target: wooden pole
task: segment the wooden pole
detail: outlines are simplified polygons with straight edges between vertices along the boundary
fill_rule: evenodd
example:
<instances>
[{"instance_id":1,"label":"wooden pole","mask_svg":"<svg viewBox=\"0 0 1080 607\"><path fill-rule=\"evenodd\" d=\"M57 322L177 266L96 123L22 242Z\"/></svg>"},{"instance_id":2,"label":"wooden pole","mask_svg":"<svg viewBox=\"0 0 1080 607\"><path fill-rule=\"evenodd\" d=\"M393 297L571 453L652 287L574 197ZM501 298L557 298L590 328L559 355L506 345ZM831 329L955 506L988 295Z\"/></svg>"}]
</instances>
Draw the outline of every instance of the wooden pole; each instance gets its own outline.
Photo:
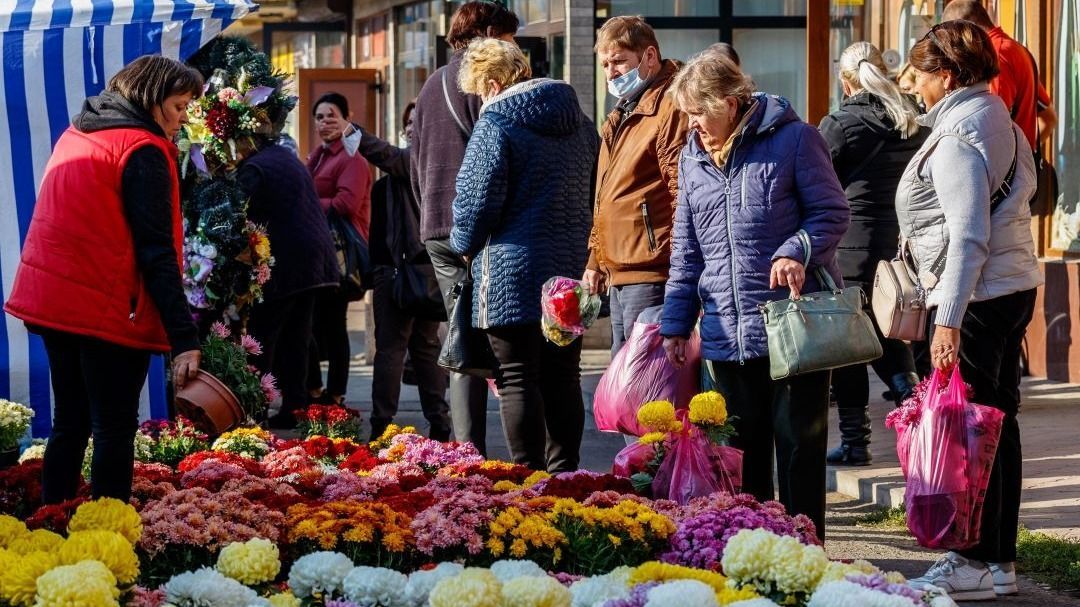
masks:
<instances>
[{"instance_id":1,"label":"wooden pole","mask_svg":"<svg viewBox=\"0 0 1080 607\"><path fill-rule=\"evenodd\" d=\"M816 125L829 112L829 85L831 65L830 56L830 3L819 0L807 0L807 36L807 112L806 121Z\"/></svg>"}]
</instances>

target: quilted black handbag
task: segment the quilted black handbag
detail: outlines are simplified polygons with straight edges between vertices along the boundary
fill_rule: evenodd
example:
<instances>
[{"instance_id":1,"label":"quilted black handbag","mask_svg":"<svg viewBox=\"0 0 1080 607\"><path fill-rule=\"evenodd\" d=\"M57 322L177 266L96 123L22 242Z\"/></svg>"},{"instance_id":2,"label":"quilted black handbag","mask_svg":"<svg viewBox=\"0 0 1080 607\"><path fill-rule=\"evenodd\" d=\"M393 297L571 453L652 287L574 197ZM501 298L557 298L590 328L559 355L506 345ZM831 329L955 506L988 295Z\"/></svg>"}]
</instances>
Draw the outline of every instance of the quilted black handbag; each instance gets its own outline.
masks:
<instances>
[{"instance_id":1,"label":"quilted black handbag","mask_svg":"<svg viewBox=\"0 0 1080 607\"><path fill-rule=\"evenodd\" d=\"M465 279L456 284L451 292L452 306L447 325L447 334L438 361L440 366L450 371L485 378L489 378L493 376L497 363L486 335L472 326L472 302L473 280L468 274Z\"/></svg>"},{"instance_id":2,"label":"quilted black handbag","mask_svg":"<svg viewBox=\"0 0 1080 607\"><path fill-rule=\"evenodd\" d=\"M397 307L416 318L441 322L447 320L446 309L432 265L429 260L427 263L402 262L394 270L391 295Z\"/></svg>"}]
</instances>

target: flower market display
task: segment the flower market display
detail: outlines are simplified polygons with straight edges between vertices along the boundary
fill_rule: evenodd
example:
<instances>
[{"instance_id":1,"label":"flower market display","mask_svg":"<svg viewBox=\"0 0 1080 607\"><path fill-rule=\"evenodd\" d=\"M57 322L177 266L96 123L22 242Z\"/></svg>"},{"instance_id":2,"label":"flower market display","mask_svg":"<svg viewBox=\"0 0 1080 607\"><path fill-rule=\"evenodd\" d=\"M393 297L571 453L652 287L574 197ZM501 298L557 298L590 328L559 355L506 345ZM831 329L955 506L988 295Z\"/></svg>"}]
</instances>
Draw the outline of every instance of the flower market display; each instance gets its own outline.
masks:
<instances>
[{"instance_id":1,"label":"flower market display","mask_svg":"<svg viewBox=\"0 0 1080 607\"><path fill-rule=\"evenodd\" d=\"M270 278L273 259L266 230L247 219L247 198L232 176L237 166L265 140L271 140L280 134L286 116L296 104L296 97L285 93L286 76L274 70L268 56L260 52L246 39L221 36L204 46L189 62L207 78L204 96L190 102L188 123L184 126L178 145L181 151L181 174L184 179L183 197L184 243L184 285L187 298L204 330L213 321L242 322L249 307L262 300L262 288Z\"/></svg>"},{"instance_id":2,"label":"flower market display","mask_svg":"<svg viewBox=\"0 0 1080 607\"><path fill-rule=\"evenodd\" d=\"M140 429L131 503L111 499L89 500L86 485L72 501L40 508L41 450L28 451L22 462L0 474L0 605L14 607L55 605L297 607L559 607L841 605L953 605L946 595L912 591L898 574L880 571L868 562L830 562L818 542L813 524L804 516L789 516L778 502L759 503L748 495L719 492L689 500L685 505L638 496L629 479L587 471L550 475L517 465L483 459L471 444L436 442L393 424L371 444L355 442L354 421L332 407L313 407L304 412L310 432L337 432L284 439L255 427L235 429L211 441L184 422L149 422Z\"/></svg>"}]
</instances>

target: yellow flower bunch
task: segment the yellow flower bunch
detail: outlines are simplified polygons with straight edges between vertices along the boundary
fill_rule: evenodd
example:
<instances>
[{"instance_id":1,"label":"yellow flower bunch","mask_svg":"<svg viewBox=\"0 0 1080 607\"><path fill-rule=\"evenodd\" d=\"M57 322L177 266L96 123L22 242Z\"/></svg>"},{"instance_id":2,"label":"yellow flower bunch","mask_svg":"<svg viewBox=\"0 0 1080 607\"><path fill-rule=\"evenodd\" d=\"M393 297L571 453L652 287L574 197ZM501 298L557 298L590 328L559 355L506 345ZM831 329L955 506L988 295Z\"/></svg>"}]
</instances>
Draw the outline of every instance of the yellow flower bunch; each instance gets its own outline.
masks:
<instances>
[{"instance_id":1,"label":"yellow flower bunch","mask_svg":"<svg viewBox=\"0 0 1080 607\"><path fill-rule=\"evenodd\" d=\"M219 554L216 566L217 570L226 576L246 585L254 585L272 582L280 572L281 566L279 548L272 542L262 538L254 538L246 542L233 542L224 547Z\"/></svg>"},{"instance_id":2,"label":"yellow flower bunch","mask_svg":"<svg viewBox=\"0 0 1080 607\"><path fill-rule=\"evenodd\" d=\"M29 533L29 531L26 526L21 520L9 515L0 515L0 548L5 548L9 546L11 542Z\"/></svg>"},{"instance_id":3,"label":"yellow flower bunch","mask_svg":"<svg viewBox=\"0 0 1080 607\"><path fill-rule=\"evenodd\" d=\"M727 578L721 574L711 571L664 563L654 561L650 561L639 566L630 571L628 581L629 586L650 582L663 582L679 580L695 580L706 584L715 590L717 600L720 605L726 605L738 601L759 598L759 595L750 588L733 588L729 587Z\"/></svg>"},{"instance_id":4,"label":"yellow flower bunch","mask_svg":"<svg viewBox=\"0 0 1080 607\"><path fill-rule=\"evenodd\" d=\"M826 567L819 582L821 584L828 582L845 580L847 575L856 574L861 574L870 575L881 572L878 568L867 561L863 560L856 560L850 563L846 563L837 561L831 561Z\"/></svg>"},{"instance_id":5,"label":"yellow flower bunch","mask_svg":"<svg viewBox=\"0 0 1080 607\"><path fill-rule=\"evenodd\" d=\"M383 449L388 447L393 437L399 434L417 434L415 426L407 426L401 427L395 424L389 424L380 436L376 439L370 442L369 447L374 450Z\"/></svg>"},{"instance_id":6,"label":"yellow flower bunch","mask_svg":"<svg viewBox=\"0 0 1080 607\"><path fill-rule=\"evenodd\" d=\"M493 486L493 490L497 492L505 493L522 489L524 487L508 480L499 480Z\"/></svg>"},{"instance_id":7,"label":"yellow flower bunch","mask_svg":"<svg viewBox=\"0 0 1080 607\"><path fill-rule=\"evenodd\" d=\"M571 607L573 598L569 589L551 577L519 577L503 584L501 593L502 599L502 607Z\"/></svg>"},{"instance_id":8,"label":"yellow flower bunch","mask_svg":"<svg viewBox=\"0 0 1080 607\"><path fill-rule=\"evenodd\" d=\"M52 552L58 549L65 541L62 536L46 529L37 529L15 540L9 544L8 549L11 553L21 555L36 551Z\"/></svg>"},{"instance_id":9,"label":"yellow flower bunch","mask_svg":"<svg viewBox=\"0 0 1080 607\"><path fill-rule=\"evenodd\" d=\"M477 568L468 568L456 576L440 580L433 588L429 596L429 607L501 607L503 603L500 582L490 570Z\"/></svg>"},{"instance_id":10,"label":"yellow flower bunch","mask_svg":"<svg viewBox=\"0 0 1080 607\"><path fill-rule=\"evenodd\" d=\"M267 600L271 607L301 607L301 601L291 592L285 592L271 595Z\"/></svg>"},{"instance_id":11,"label":"yellow flower bunch","mask_svg":"<svg viewBox=\"0 0 1080 607\"><path fill-rule=\"evenodd\" d=\"M0 572L0 599L13 607L29 607L33 605L37 591L37 579L59 564L56 554L42 551L29 553L14 561Z\"/></svg>"},{"instance_id":12,"label":"yellow flower bunch","mask_svg":"<svg viewBox=\"0 0 1080 607\"><path fill-rule=\"evenodd\" d=\"M219 441L227 441L236 438L255 438L264 441L270 441L273 437L269 432L257 426L252 427L242 427L226 432L218 437L215 443Z\"/></svg>"},{"instance_id":13,"label":"yellow flower bunch","mask_svg":"<svg viewBox=\"0 0 1080 607\"><path fill-rule=\"evenodd\" d=\"M728 416L725 398L719 393L715 391L708 391L694 396L689 403L689 419L691 423L703 425L724 425L727 421Z\"/></svg>"},{"instance_id":14,"label":"yellow flower bunch","mask_svg":"<svg viewBox=\"0 0 1080 607\"><path fill-rule=\"evenodd\" d=\"M546 479L551 477L551 475L544 471L536 471L529 475L523 482L523 486L527 488L534 486L542 480Z\"/></svg>"},{"instance_id":15,"label":"yellow flower bunch","mask_svg":"<svg viewBox=\"0 0 1080 607\"><path fill-rule=\"evenodd\" d=\"M107 530L117 532L133 545L138 542L142 534L142 520L136 509L128 503L112 498L103 498L79 505L68 526L69 533L91 530Z\"/></svg>"},{"instance_id":16,"label":"yellow flower bunch","mask_svg":"<svg viewBox=\"0 0 1080 607\"><path fill-rule=\"evenodd\" d=\"M105 565L95 560L85 560L72 565L55 567L36 579L37 607L48 607L64 605L76 605L84 607L113 607L119 605L118 598L120 594L116 587L117 580Z\"/></svg>"},{"instance_id":17,"label":"yellow flower bunch","mask_svg":"<svg viewBox=\"0 0 1080 607\"><path fill-rule=\"evenodd\" d=\"M113 574L121 585L133 584L139 573L139 560L132 545L120 534L112 530L99 530L74 531L60 547L57 553L61 565L72 565L84 560L96 560L102 562Z\"/></svg>"},{"instance_id":18,"label":"yellow flower bunch","mask_svg":"<svg viewBox=\"0 0 1080 607\"><path fill-rule=\"evenodd\" d=\"M264 260L269 258L271 252L270 243L267 235L260 232L257 235L254 245L252 248L258 260Z\"/></svg>"},{"instance_id":19,"label":"yellow flower bunch","mask_svg":"<svg viewBox=\"0 0 1080 607\"><path fill-rule=\"evenodd\" d=\"M555 521L561 516L565 516L580 520L588 527L604 527L608 532L623 533L636 541L645 541L655 539L666 539L677 530L674 522L669 518L638 502L627 500L621 501L613 507L607 508L592 506L585 506L572 499L558 499L549 515Z\"/></svg>"},{"instance_id":20,"label":"yellow flower bunch","mask_svg":"<svg viewBox=\"0 0 1080 607\"><path fill-rule=\"evenodd\" d=\"M561 558L561 546L566 543L566 536L553 526L546 517L538 514L524 514L516 507L509 507L499 512L488 525L489 537L487 544L489 550L494 557L500 557L507 553L517 559L525 558L530 551L541 551L551 554L551 561L556 564Z\"/></svg>"},{"instance_id":21,"label":"yellow flower bunch","mask_svg":"<svg viewBox=\"0 0 1080 607\"><path fill-rule=\"evenodd\" d=\"M664 432L648 432L640 437L638 440L639 443L648 444L653 444L660 443L667 439L668 434Z\"/></svg>"},{"instance_id":22,"label":"yellow flower bunch","mask_svg":"<svg viewBox=\"0 0 1080 607\"><path fill-rule=\"evenodd\" d=\"M404 456L406 448L406 445L400 443L393 445L387 449L384 459L390 462L397 462L402 460Z\"/></svg>"},{"instance_id":23,"label":"yellow flower bunch","mask_svg":"<svg viewBox=\"0 0 1080 607\"><path fill-rule=\"evenodd\" d=\"M413 534L410 527L411 519L408 515L394 510L382 503L366 502L339 501L312 505L300 504L290 507L286 516L289 542L295 543L306 540L317 543L324 550L333 550L340 541L362 544L377 541L390 552L404 552L413 542Z\"/></svg>"},{"instance_id":24,"label":"yellow flower bunch","mask_svg":"<svg viewBox=\"0 0 1080 607\"><path fill-rule=\"evenodd\" d=\"M637 419L639 423L651 432L677 432L683 427L676 418L674 405L670 401L658 400L645 403L637 410Z\"/></svg>"}]
</instances>

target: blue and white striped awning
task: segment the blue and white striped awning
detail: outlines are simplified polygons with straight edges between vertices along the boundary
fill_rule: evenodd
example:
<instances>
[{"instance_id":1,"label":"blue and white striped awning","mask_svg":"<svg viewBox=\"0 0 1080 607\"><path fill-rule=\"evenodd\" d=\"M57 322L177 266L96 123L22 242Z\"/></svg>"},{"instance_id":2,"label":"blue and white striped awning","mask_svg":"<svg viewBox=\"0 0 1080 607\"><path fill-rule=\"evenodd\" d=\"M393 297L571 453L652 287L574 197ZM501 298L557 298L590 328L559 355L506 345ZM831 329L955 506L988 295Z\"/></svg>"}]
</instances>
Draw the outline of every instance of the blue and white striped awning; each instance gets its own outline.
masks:
<instances>
[{"instance_id":1,"label":"blue and white striped awning","mask_svg":"<svg viewBox=\"0 0 1080 607\"><path fill-rule=\"evenodd\" d=\"M10 292L44 169L53 145L87 97L100 93L108 79L130 61L144 54L157 54L185 60L232 23L257 8L247 0L0 0L0 38L4 60L0 70L0 277L3 286L0 306ZM35 409L34 436L45 436L51 427L51 391L47 359L40 337L28 334L21 322L5 314L0 326L0 397L29 404ZM144 418L165 416L163 360L156 356L144 395L141 414Z\"/></svg>"}]
</instances>

